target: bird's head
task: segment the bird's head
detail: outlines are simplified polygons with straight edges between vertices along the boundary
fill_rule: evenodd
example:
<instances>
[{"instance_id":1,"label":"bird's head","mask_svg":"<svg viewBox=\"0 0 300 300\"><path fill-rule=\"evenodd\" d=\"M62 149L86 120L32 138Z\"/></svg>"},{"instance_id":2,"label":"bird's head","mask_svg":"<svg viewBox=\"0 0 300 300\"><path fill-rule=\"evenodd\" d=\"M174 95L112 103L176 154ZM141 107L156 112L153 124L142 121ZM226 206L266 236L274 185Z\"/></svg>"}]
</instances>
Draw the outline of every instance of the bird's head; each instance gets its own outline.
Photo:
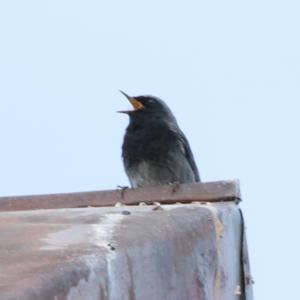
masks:
<instances>
[{"instance_id":1,"label":"bird's head","mask_svg":"<svg viewBox=\"0 0 300 300\"><path fill-rule=\"evenodd\" d=\"M172 113L166 104L160 99L156 97L148 95L146 96L137 96L133 97L128 95L122 91L120 91L128 100L131 104L132 104L133 108L132 110L118 111L129 115L131 119L140 118L150 118L154 116L159 117L166 119L171 119L175 121L175 119Z\"/></svg>"}]
</instances>

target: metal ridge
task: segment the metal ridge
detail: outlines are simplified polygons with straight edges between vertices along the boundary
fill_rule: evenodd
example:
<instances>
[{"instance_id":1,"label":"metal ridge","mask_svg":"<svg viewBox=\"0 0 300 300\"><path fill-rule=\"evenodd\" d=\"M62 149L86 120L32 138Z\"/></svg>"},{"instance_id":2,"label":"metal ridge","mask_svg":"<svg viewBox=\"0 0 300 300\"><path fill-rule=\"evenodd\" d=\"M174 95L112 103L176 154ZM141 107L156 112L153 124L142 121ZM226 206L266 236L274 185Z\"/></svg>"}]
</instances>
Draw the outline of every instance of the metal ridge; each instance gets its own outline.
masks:
<instances>
[{"instance_id":1,"label":"metal ridge","mask_svg":"<svg viewBox=\"0 0 300 300\"><path fill-rule=\"evenodd\" d=\"M117 203L121 203L127 205L136 205L142 202L149 204L156 202L163 204L173 204L178 202L182 203L201 202L216 202L231 201L239 203L241 199L238 179L222 181L163 186L140 188L130 189L132 188L125 188L110 190L95 191L71 193L42 195L18 196L0 197L0 211L14 211L27 210L48 209L71 208L86 207L91 206L100 207L113 206Z\"/></svg>"}]
</instances>

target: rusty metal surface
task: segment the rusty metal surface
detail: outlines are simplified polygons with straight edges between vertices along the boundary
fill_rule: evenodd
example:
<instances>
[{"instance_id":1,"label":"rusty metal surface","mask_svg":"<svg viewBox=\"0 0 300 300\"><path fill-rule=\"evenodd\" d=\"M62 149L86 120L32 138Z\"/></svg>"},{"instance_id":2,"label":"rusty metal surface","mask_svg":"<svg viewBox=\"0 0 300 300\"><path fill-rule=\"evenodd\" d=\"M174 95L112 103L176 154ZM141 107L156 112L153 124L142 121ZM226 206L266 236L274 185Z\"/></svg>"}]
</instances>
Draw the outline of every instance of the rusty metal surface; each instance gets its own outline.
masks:
<instances>
[{"instance_id":1,"label":"rusty metal surface","mask_svg":"<svg viewBox=\"0 0 300 300\"><path fill-rule=\"evenodd\" d=\"M232 202L224 203L185 204L154 206L124 206L118 207L63 209L32 211L0 212L0 300L80 300L84 299L93 300L105 299L114 300L124 299L151 300L159 299L182 300L235 300L245 299L240 295L243 281L240 254L240 248L243 241L241 216L237 205ZM253 299L249 295L247 300Z\"/></svg>"},{"instance_id":2,"label":"rusty metal surface","mask_svg":"<svg viewBox=\"0 0 300 300\"><path fill-rule=\"evenodd\" d=\"M39 209L68 208L93 206L97 207L114 206L117 202L129 205L135 205L141 202L151 203L156 202L160 202L165 204L169 204L178 202L185 203L189 203L194 201L205 202L232 201L238 202L240 198L239 184L238 181L221 181L217 182L198 183L188 184L183 184L179 186L167 186L118 190L114 190L74 193L64 194L42 195L27 196L7 197L0 197L0 211L32 210Z\"/></svg>"}]
</instances>

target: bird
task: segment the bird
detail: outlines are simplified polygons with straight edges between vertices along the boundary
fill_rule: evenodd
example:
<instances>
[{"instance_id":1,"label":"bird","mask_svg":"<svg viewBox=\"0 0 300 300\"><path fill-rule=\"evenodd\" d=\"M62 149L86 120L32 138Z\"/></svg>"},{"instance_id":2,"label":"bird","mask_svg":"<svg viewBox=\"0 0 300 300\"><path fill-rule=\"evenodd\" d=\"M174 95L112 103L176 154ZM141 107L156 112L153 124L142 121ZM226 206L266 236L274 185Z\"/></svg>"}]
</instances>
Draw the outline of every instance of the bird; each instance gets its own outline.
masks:
<instances>
[{"instance_id":1,"label":"bird","mask_svg":"<svg viewBox=\"0 0 300 300\"><path fill-rule=\"evenodd\" d=\"M188 141L186 137L179 127L176 119L170 109L164 101L157 97L149 95L132 97L127 95L124 91L120 91L129 101L134 108L131 110L123 110L118 112L127 114L129 117L129 124L125 133L122 148L122 155L124 168L132 188L155 186L196 182L200 182L199 172L196 164Z\"/></svg>"}]
</instances>

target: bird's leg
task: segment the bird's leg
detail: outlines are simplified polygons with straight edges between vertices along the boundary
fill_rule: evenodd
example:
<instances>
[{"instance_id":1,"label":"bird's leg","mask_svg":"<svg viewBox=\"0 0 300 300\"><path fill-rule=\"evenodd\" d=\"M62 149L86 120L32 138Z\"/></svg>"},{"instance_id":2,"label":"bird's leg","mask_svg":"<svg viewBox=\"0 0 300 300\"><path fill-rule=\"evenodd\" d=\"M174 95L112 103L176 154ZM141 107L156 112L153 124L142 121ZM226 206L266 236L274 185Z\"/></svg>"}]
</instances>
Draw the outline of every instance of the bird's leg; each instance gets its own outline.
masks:
<instances>
[{"instance_id":1,"label":"bird's leg","mask_svg":"<svg viewBox=\"0 0 300 300\"><path fill-rule=\"evenodd\" d=\"M178 181L173 182L168 184L171 185L172 189L172 196L174 194L179 190L180 186L180 182Z\"/></svg>"},{"instance_id":2,"label":"bird's leg","mask_svg":"<svg viewBox=\"0 0 300 300\"><path fill-rule=\"evenodd\" d=\"M130 188L128 186L124 186L118 185L117 188L120 189L121 193L121 198L124 199L125 191Z\"/></svg>"}]
</instances>

